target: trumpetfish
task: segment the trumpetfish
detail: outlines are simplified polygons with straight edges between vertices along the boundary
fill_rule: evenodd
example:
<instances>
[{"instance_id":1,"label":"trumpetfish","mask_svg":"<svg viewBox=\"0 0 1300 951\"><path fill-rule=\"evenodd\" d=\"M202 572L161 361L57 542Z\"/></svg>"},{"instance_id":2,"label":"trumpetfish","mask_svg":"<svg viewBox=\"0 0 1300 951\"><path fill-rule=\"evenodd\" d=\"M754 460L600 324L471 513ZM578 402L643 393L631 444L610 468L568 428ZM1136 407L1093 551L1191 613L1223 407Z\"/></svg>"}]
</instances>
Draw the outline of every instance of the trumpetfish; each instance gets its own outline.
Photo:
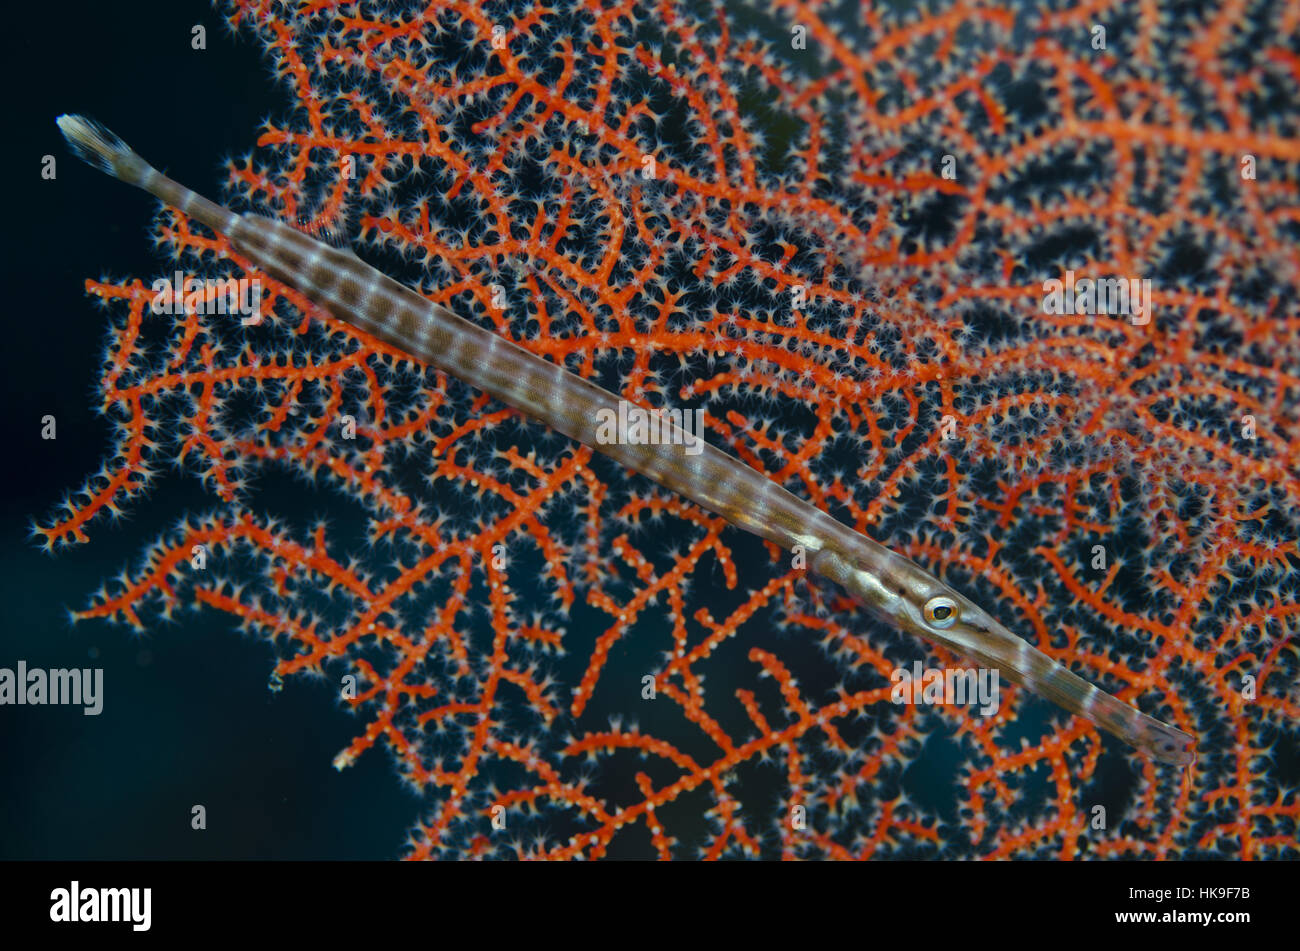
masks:
<instances>
[{"instance_id":1,"label":"trumpetfish","mask_svg":"<svg viewBox=\"0 0 1300 951\"><path fill-rule=\"evenodd\" d=\"M110 130L83 115L62 115L56 122L75 155L93 166L152 195L226 237L234 249L264 271L339 318L419 361L445 372L607 456L749 532L788 550L803 550L809 570L842 586L870 611L900 629L954 651L1082 717L1159 762L1186 766L1195 760L1193 736L1143 713L1090 683L1010 631L979 606L905 556L852 529L717 447L683 432L663 441L607 441L598 435L598 421L619 410L620 397L429 300L347 252L320 241L284 222L256 214L237 214L183 186L153 168Z\"/></svg>"}]
</instances>

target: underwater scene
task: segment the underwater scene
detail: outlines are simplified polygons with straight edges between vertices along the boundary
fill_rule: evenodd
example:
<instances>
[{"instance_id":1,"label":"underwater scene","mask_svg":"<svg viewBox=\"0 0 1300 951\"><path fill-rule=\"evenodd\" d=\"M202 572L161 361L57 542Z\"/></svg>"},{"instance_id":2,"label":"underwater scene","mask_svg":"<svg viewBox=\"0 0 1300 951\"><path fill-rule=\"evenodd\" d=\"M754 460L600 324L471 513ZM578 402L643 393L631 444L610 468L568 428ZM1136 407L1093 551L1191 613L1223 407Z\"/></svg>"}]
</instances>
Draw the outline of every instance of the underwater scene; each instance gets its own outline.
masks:
<instances>
[{"instance_id":1,"label":"underwater scene","mask_svg":"<svg viewBox=\"0 0 1300 951\"><path fill-rule=\"evenodd\" d=\"M18 37L11 69L40 79L14 111L11 303L3 544L7 606L0 659L0 859L1296 860L1300 801L1300 5L1293 2L792 2L181 1L66 5L57 61L40 35Z\"/></svg>"}]
</instances>

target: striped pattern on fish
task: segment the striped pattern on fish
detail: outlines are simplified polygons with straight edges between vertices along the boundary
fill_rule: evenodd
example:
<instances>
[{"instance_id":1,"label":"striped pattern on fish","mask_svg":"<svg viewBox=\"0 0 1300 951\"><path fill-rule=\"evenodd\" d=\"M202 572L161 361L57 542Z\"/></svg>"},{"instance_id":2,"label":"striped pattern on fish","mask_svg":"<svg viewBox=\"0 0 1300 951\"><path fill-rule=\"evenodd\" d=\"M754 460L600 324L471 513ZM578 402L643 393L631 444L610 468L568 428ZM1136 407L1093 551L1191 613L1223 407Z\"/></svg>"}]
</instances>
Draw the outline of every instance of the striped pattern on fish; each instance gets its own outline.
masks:
<instances>
[{"instance_id":1,"label":"striped pattern on fish","mask_svg":"<svg viewBox=\"0 0 1300 951\"><path fill-rule=\"evenodd\" d=\"M420 361L441 370L602 453L740 527L786 549L803 549L811 570L838 583L879 616L903 630L953 650L1085 718L1158 761L1185 766L1195 760L1194 738L1145 714L1091 684L1014 634L967 598L902 555L853 530L721 450L674 427L676 438L642 443L602 441L598 431L603 411L617 413L620 397L431 302L342 249L333 248L280 221L257 215L238 215L157 172L104 126L82 116L64 115L57 122L75 153L92 165L151 194L225 236L237 252L344 321Z\"/></svg>"}]
</instances>

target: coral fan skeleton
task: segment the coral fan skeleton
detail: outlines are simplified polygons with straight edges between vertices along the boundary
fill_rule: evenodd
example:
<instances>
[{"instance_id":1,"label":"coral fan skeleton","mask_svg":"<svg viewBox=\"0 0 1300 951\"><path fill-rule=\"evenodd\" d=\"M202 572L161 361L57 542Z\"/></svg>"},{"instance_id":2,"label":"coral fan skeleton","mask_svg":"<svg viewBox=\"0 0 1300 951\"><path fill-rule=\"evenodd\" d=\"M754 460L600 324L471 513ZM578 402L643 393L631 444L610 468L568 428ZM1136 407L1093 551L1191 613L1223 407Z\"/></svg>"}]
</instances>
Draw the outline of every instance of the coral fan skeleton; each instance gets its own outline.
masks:
<instances>
[{"instance_id":1,"label":"coral fan skeleton","mask_svg":"<svg viewBox=\"0 0 1300 951\"><path fill-rule=\"evenodd\" d=\"M278 677L341 663L364 684L351 703L373 719L337 762L343 766L383 738L416 788L435 792L433 813L414 833L409 854L604 855L618 830L643 823L658 855L675 854L663 816L701 792L710 829L699 854L759 853L770 840L735 793L737 769L777 756L787 776L772 835L782 855L971 854L1294 854L1297 804L1259 768L1280 736L1293 736L1297 707L1284 682L1295 671L1297 355L1293 191L1282 183L1300 158L1294 114L1272 109L1274 90L1295 87L1297 55L1278 45L1235 46L1214 20L1154 55L1141 28L1111 34L1136 76L1156 63L1197 64L1185 102L1102 72L1067 12L960 6L911 18L872 13L864 55L815 12L781 3L828 78L793 77L757 36L735 41L728 18L698 18L672 3L475 8L433 3L396 14L298 12L252 1L232 3L232 23L254 30L299 98L302 122L264 134L274 165L230 166L233 213L178 188L93 125L65 117L64 129L83 152L184 211L164 214L161 240L190 261L215 251L271 288L263 309L282 339L268 358L227 328L187 315L158 367L136 345L150 292L138 282L87 286L126 309L104 377L105 403L125 410L120 453L42 533L49 545L84 540L88 521L144 490L157 452L196 462L226 508L182 525L82 616L118 616L140 625L140 607L192 597L289 646ZM584 447L520 446L504 411L405 358L426 358L590 446L603 375L632 403L708 399L707 425L747 466L710 447L694 460L663 445L599 448L774 544L790 548L897 624L1022 681L1084 717L1051 724L1038 742L1007 743L1018 703L988 717L888 708L890 654L856 632L836 601L811 611L801 567L779 568L719 618L692 601L692 576L715 563L732 589L738 571L720 522L677 498L617 485ZM574 643L560 625L578 590L613 622L595 641L566 713L576 723L596 699L611 652L657 604L666 605L672 647L649 681L708 740L690 750L631 724L552 739L546 727L560 714L545 657ZM372 513L371 540L392 545L396 560L369 570L331 556L323 525L299 540L243 507L248 471L280 464L339 486ZM834 700L808 698L787 663L765 645L743 656L779 689L776 707L753 686L732 688L754 736L742 737L701 672L761 618L817 634L844 672ZM1146 760L1130 814L1107 836L1089 834L1083 790L1103 751L1089 719L1166 761L1189 763L1188 732L1212 748L1183 783L1164 782ZM1140 324L1040 312L1046 247L1055 243L1092 276L1153 280L1152 319ZM935 717L956 724L965 751L960 835L941 831L897 789ZM418 269L419 294L256 210L272 205L281 219L356 220L368 245ZM637 800L616 804L570 768L575 758L612 762L623 750L660 763L636 773ZM442 516L401 488L400 462L432 448L433 476L466 501L463 518ZM257 587L188 571L194 546L258 559ZM1228 134L1186 133L1231 76L1247 101ZM534 545L548 608L527 616L523 571L498 554ZM1173 259L1208 236L1220 277L1177 284ZM533 841L492 833L484 818L498 809L547 814ZM661 557L636 536L644 519L684 524L686 544ZM753 114L795 119L779 173ZM1015 779L1046 766L1049 806L1021 812ZM1181 233L1161 191L1157 171L1195 212ZM1083 151L1085 163L1047 184L1036 166ZM993 614L1027 618L1039 648L1012 636ZM251 430L225 405L239 394L261 403ZM365 317L364 288L383 288L389 320ZM1267 7L1274 37L1292 35L1295 13ZM357 446L330 434L343 413L356 419ZM1174 728L1123 701L1163 702ZM1017 14L1034 55L1018 57L1010 32ZM485 642L467 610L478 598L491 618ZM892 553L827 513L896 542ZM1061 666L1065 660L1109 685L1103 693ZM1258 180L1236 174L1240 152L1259 162ZM933 173L945 151L956 156L956 179ZM790 809L812 810L811 829L786 822ZM519 307L492 307L503 282ZM350 332L312 301L361 325ZM666 45L640 38L658 22Z\"/></svg>"}]
</instances>

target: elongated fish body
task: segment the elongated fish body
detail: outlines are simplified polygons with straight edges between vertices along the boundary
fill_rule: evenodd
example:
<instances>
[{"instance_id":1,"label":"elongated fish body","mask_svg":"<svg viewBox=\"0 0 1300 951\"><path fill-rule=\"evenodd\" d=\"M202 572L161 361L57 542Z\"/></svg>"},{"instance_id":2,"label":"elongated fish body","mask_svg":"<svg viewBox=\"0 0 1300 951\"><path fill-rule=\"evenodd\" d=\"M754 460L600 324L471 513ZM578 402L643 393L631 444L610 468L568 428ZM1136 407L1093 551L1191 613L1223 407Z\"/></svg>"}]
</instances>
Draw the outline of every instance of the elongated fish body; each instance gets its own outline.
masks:
<instances>
[{"instance_id":1,"label":"elongated fish body","mask_svg":"<svg viewBox=\"0 0 1300 951\"><path fill-rule=\"evenodd\" d=\"M648 477L745 530L787 549L802 548L813 571L840 584L873 612L902 629L953 650L1080 715L1158 761L1186 766L1195 759L1193 738L1096 688L1012 633L976 605L908 559L844 525L721 450L665 422L671 438L639 443L602 439L601 420L619 412L618 396L431 302L346 252L326 245L284 223L258 215L238 215L180 185L147 164L113 133L84 116L64 115L57 123L79 158L141 189L226 236L240 255L338 317L386 343L481 390Z\"/></svg>"}]
</instances>

